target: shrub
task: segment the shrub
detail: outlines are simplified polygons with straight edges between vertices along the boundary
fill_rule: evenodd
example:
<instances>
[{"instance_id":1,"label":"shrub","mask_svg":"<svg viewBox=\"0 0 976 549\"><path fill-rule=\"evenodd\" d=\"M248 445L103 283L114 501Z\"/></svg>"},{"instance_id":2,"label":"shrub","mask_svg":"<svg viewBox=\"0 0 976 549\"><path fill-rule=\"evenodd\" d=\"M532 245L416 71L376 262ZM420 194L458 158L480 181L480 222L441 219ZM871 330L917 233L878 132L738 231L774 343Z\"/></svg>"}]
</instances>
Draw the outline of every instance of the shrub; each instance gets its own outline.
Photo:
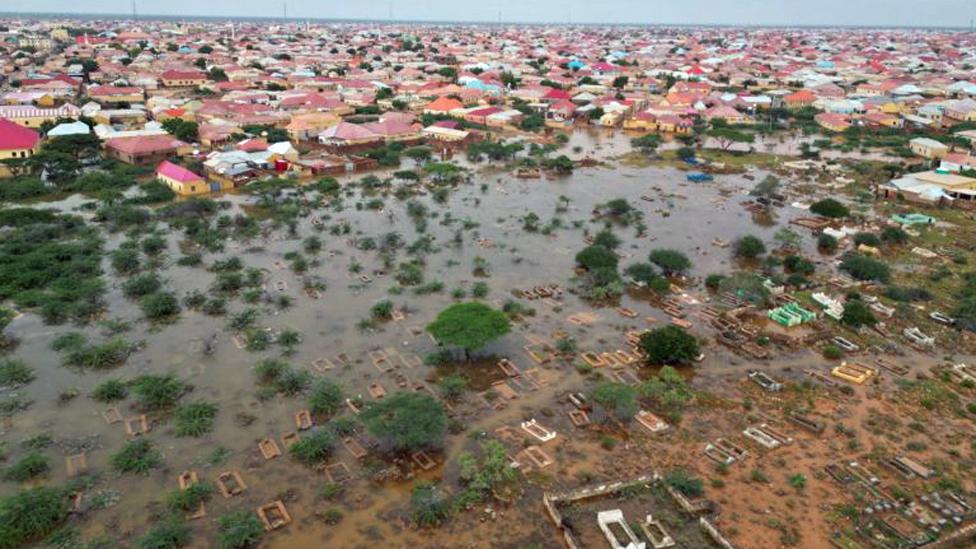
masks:
<instances>
[{"instance_id":1,"label":"shrub","mask_svg":"<svg viewBox=\"0 0 976 549\"><path fill-rule=\"evenodd\" d=\"M63 490L42 486L23 491L0 499L0 549L13 549L30 545L48 535L67 519L70 507L70 503Z\"/></svg>"},{"instance_id":2,"label":"shrub","mask_svg":"<svg viewBox=\"0 0 976 549\"><path fill-rule=\"evenodd\" d=\"M385 320L390 318L394 308L394 304L389 300L383 300L374 304L371 309L371 314L372 318Z\"/></svg>"},{"instance_id":3,"label":"shrub","mask_svg":"<svg viewBox=\"0 0 976 549\"><path fill-rule=\"evenodd\" d=\"M691 268L691 261L680 251L673 249L655 249L649 255L649 261L659 267L665 274L670 276L682 274Z\"/></svg>"},{"instance_id":4,"label":"shrub","mask_svg":"<svg viewBox=\"0 0 976 549\"><path fill-rule=\"evenodd\" d=\"M8 387L22 385L29 383L34 379L33 369L22 360L15 358L4 358L0 360L0 386Z\"/></svg>"},{"instance_id":5,"label":"shrub","mask_svg":"<svg viewBox=\"0 0 976 549\"><path fill-rule=\"evenodd\" d=\"M288 369L280 375L274 386L277 391L289 396L301 393L308 389L312 379L310 372L303 370Z\"/></svg>"},{"instance_id":6,"label":"shrub","mask_svg":"<svg viewBox=\"0 0 976 549\"><path fill-rule=\"evenodd\" d=\"M110 259L113 269L119 274L130 274L139 270L140 266L140 256L138 250L127 248L123 248L113 251Z\"/></svg>"},{"instance_id":7,"label":"shrub","mask_svg":"<svg viewBox=\"0 0 976 549\"><path fill-rule=\"evenodd\" d=\"M157 320L173 317L180 312L179 300L172 292L157 292L146 296L140 302L140 306L148 319Z\"/></svg>"},{"instance_id":8,"label":"shrub","mask_svg":"<svg viewBox=\"0 0 976 549\"><path fill-rule=\"evenodd\" d=\"M899 227L891 226L887 226L882 230L880 238L883 242L900 245L907 243L910 237L908 233Z\"/></svg>"},{"instance_id":9,"label":"shrub","mask_svg":"<svg viewBox=\"0 0 976 549\"><path fill-rule=\"evenodd\" d=\"M881 241L879 237L873 233L865 232L859 232L853 236L853 242L857 245L864 245L874 247L880 246Z\"/></svg>"},{"instance_id":10,"label":"shrub","mask_svg":"<svg viewBox=\"0 0 976 549\"><path fill-rule=\"evenodd\" d=\"M128 391L126 383L118 379L109 379L95 387L90 397L96 401L108 403L122 400L126 398Z\"/></svg>"},{"instance_id":11,"label":"shrub","mask_svg":"<svg viewBox=\"0 0 976 549\"><path fill-rule=\"evenodd\" d=\"M41 453L37 451L32 451L3 471L3 478L6 480L24 482L44 474L48 472L50 468L47 458Z\"/></svg>"},{"instance_id":12,"label":"shrub","mask_svg":"<svg viewBox=\"0 0 976 549\"><path fill-rule=\"evenodd\" d=\"M146 535L139 539L136 545L140 549L176 549L188 545L190 541L190 530L183 520L177 517L171 517L154 526Z\"/></svg>"},{"instance_id":13,"label":"shrub","mask_svg":"<svg viewBox=\"0 0 976 549\"><path fill-rule=\"evenodd\" d=\"M849 209L842 203L832 198L826 198L814 203L810 207L810 212L819 215L830 218L841 218L848 217L850 214Z\"/></svg>"},{"instance_id":14,"label":"shrub","mask_svg":"<svg viewBox=\"0 0 976 549\"><path fill-rule=\"evenodd\" d=\"M174 406L188 388L186 384L172 375L142 375L133 382L133 390L139 400L141 407L146 410L158 410Z\"/></svg>"},{"instance_id":15,"label":"shrub","mask_svg":"<svg viewBox=\"0 0 976 549\"><path fill-rule=\"evenodd\" d=\"M886 264L861 254L853 253L848 253L843 259L839 268L859 280L866 281L873 281L887 283L890 278L890 269Z\"/></svg>"},{"instance_id":16,"label":"shrub","mask_svg":"<svg viewBox=\"0 0 976 549\"><path fill-rule=\"evenodd\" d=\"M167 498L167 506L175 512L182 512L195 511L201 503L209 500L213 492L213 488L210 484L203 482L198 482L193 484L185 489L177 490L170 493Z\"/></svg>"},{"instance_id":17,"label":"shrub","mask_svg":"<svg viewBox=\"0 0 976 549\"><path fill-rule=\"evenodd\" d=\"M447 422L447 417L441 404L430 395L419 393L399 391L365 409L361 414L361 418L371 434L390 443L398 450L415 450L439 442L444 434Z\"/></svg>"},{"instance_id":18,"label":"shrub","mask_svg":"<svg viewBox=\"0 0 976 549\"><path fill-rule=\"evenodd\" d=\"M621 420L626 420L632 418L640 408L637 399L637 389L631 385L624 383L619 383L606 381L599 384L593 391L591 396L593 400L602 406L611 415Z\"/></svg>"},{"instance_id":19,"label":"shrub","mask_svg":"<svg viewBox=\"0 0 976 549\"><path fill-rule=\"evenodd\" d=\"M823 357L829 360L839 360L843 358L844 354L843 350L837 346L832 344L827 344L824 348L822 352Z\"/></svg>"},{"instance_id":20,"label":"shrub","mask_svg":"<svg viewBox=\"0 0 976 549\"><path fill-rule=\"evenodd\" d=\"M821 252L831 254L836 252L839 246L837 239L829 234L821 233L818 238L817 244L818 248Z\"/></svg>"},{"instance_id":21,"label":"shrub","mask_svg":"<svg viewBox=\"0 0 976 549\"><path fill-rule=\"evenodd\" d=\"M181 437L186 436L198 437L207 432L211 429L217 413L217 407L215 404L201 401L184 404L178 407L174 413L174 417L176 425L176 434Z\"/></svg>"},{"instance_id":22,"label":"shrub","mask_svg":"<svg viewBox=\"0 0 976 549\"><path fill-rule=\"evenodd\" d=\"M617 269L618 257L609 249L600 245L591 245L581 251L576 255L575 259L577 263L588 270L597 270L602 268L613 269Z\"/></svg>"},{"instance_id":23,"label":"shrub","mask_svg":"<svg viewBox=\"0 0 976 549\"><path fill-rule=\"evenodd\" d=\"M841 322L848 326L856 329L865 326L872 326L877 322L871 311L864 303L859 300L848 300L844 305Z\"/></svg>"},{"instance_id":24,"label":"shrub","mask_svg":"<svg viewBox=\"0 0 976 549\"><path fill-rule=\"evenodd\" d=\"M704 485L702 480L691 476L688 472L682 469L677 469L668 472L665 476L665 482L670 486L682 494L688 497L699 497L704 494Z\"/></svg>"},{"instance_id":25,"label":"shrub","mask_svg":"<svg viewBox=\"0 0 976 549\"><path fill-rule=\"evenodd\" d=\"M218 520L217 544L220 549L238 549L256 545L264 533L264 529L260 521L254 513L248 510L242 510L221 516Z\"/></svg>"},{"instance_id":26,"label":"shrub","mask_svg":"<svg viewBox=\"0 0 976 549\"><path fill-rule=\"evenodd\" d=\"M752 235L748 235L736 240L734 247L734 256L745 259L754 259L766 252L765 246L761 239Z\"/></svg>"},{"instance_id":27,"label":"shrub","mask_svg":"<svg viewBox=\"0 0 976 549\"><path fill-rule=\"evenodd\" d=\"M134 276L124 282L122 288L123 292L126 296L131 298L138 297L142 297L156 292L162 287L162 283L158 275L152 271Z\"/></svg>"},{"instance_id":28,"label":"shrub","mask_svg":"<svg viewBox=\"0 0 976 549\"><path fill-rule=\"evenodd\" d=\"M649 362L659 364L674 364L690 362L700 354L698 341L686 331L676 326L666 326L645 333L641 335L639 344Z\"/></svg>"},{"instance_id":29,"label":"shrub","mask_svg":"<svg viewBox=\"0 0 976 549\"><path fill-rule=\"evenodd\" d=\"M312 387L307 399L310 412L314 414L332 414L337 410L342 401L342 391L340 386L331 380L318 380Z\"/></svg>"},{"instance_id":30,"label":"shrub","mask_svg":"<svg viewBox=\"0 0 976 549\"><path fill-rule=\"evenodd\" d=\"M153 469L157 467L161 464L161 455L152 442L145 438L140 438L129 442L117 453L112 456L112 463L114 468L119 471L125 473L130 473L147 474Z\"/></svg>"},{"instance_id":31,"label":"shrub","mask_svg":"<svg viewBox=\"0 0 976 549\"><path fill-rule=\"evenodd\" d=\"M291 455L296 459L308 465L320 463L330 455L337 441L335 433L330 430L324 429L318 429L308 434L303 435L301 439L290 448Z\"/></svg>"},{"instance_id":32,"label":"shrub","mask_svg":"<svg viewBox=\"0 0 976 549\"><path fill-rule=\"evenodd\" d=\"M258 363L255 368L255 372L258 377L259 382L265 384L271 384L276 383L285 372L289 371L293 368L289 363L274 359L265 359Z\"/></svg>"}]
</instances>

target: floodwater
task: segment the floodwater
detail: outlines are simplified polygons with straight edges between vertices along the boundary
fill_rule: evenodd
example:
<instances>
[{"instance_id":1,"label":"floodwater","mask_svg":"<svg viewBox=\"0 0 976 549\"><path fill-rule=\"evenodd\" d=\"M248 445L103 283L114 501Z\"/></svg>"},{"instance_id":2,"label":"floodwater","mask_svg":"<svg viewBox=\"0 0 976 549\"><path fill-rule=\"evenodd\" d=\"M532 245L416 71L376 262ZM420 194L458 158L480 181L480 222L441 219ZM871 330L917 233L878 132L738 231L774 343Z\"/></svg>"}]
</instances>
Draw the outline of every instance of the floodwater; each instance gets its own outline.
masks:
<instances>
[{"instance_id":1,"label":"floodwater","mask_svg":"<svg viewBox=\"0 0 976 549\"><path fill-rule=\"evenodd\" d=\"M294 431L294 414L305 406L301 396L258 401L252 368L260 359L279 356L279 348L252 353L235 346L226 319L184 309L176 323L152 326L144 321L137 305L121 295L121 280L110 274L107 318L130 320L134 328L123 336L146 344L120 368L103 372L80 372L65 368L49 345L58 334L79 329L95 340L101 339L97 327L46 326L32 313L16 319L6 331L21 341L15 352L35 368L36 380L20 390L35 404L8 419L2 431L9 450L30 436L49 432L58 444L45 452L52 459L51 483L64 482L63 449L85 444L90 469L102 476L90 493L116 489L122 498L113 508L88 510L80 526L87 537L110 535L126 546L145 533L167 492L175 490L179 472L194 469L202 479L212 482L221 471L239 470L249 489L241 496L226 501L218 494L207 504L208 516L193 522L197 547L211 546L216 517L231 510L254 508L277 499L284 499L294 523L265 537L267 547L364 547L376 544L485 546L484 532L497 533L497 546L523 546L527 539L544 547L559 546L555 533L539 512L538 490L526 495L521 505L536 520L480 525L469 516L440 531L420 533L407 529L405 519L412 480L389 481L378 488L367 477L384 462L375 451L363 466L340 446L334 460L346 462L356 477L336 503L317 498L326 477L284 456L267 462L258 454L257 441ZM388 393L398 389L393 376L374 367L367 353L379 349L394 349L403 356L423 356L436 348L422 328L454 300L449 292L483 281L491 287L486 301L500 307L516 289L551 283L570 288L575 254L585 246L584 233L594 234L604 226L591 212L609 199L624 198L643 213L649 234L637 238L635 227L614 227L620 239L621 267L645 259L652 248L678 248L693 260L692 277L733 270L729 249L710 244L752 233L771 243L774 232L804 211L783 207L773 224L758 225L742 206L754 182L740 175L721 175L712 183L687 183L683 172L668 168L597 167L577 170L571 177L522 181L507 174L481 168L441 206L428 196L416 197L437 215L426 223L437 250L427 256L424 281L443 281L446 291L417 297L409 288L398 296L388 292L397 285L392 275L378 276L383 267L377 252L356 250L352 238L377 237L395 230L407 244L419 237L402 201L387 196L382 212L354 208L359 197L345 198L342 212L326 207L312 213L327 227L345 221L353 227L349 235L337 236L316 229L311 216L301 219L295 238L283 228L249 242L230 242L223 253L205 255L205 262L238 255L247 266L265 269L268 294L284 293L295 299L290 308L261 305L260 328L299 330L304 340L286 361L339 382L347 395L369 400L368 385L379 382ZM204 399L220 405L213 431L200 438L176 438L166 416L153 416L150 437L163 452L165 466L144 477L113 473L109 458L127 441L122 424L107 425L101 415L106 407L87 397L94 387L109 378L130 379L145 373L173 373L194 385L184 401ZM552 342L555 330L564 330L577 339L580 351L624 348L624 332L664 323L668 317L640 294L624 294L619 304L639 313L633 320L619 316L613 306L595 309L567 291L556 306L520 300L537 311L482 354L509 357L524 370L535 366L522 348L532 337ZM436 460L446 464L420 476L432 479L457 476L453 463L460 451L474 447L470 434L518 424L525 415L552 406L556 395L586 387L584 377L569 365L542 368L549 385L521 396L517 404L500 411L480 409L472 392L454 410L465 431L448 437ZM179 234L173 231L161 274L167 287L182 297L196 288L206 292L215 276L206 269L177 266ZM741 377L747 365L721 350L713 349L696 371L699 381ZM286 267L285 253L302 250L302 239L316 233L325 242L317 264L300 276ZM373 304L385 298L407 311L406 319L363 331L356 326ZM628 150L626 138L575 133L567 148L585 142L588 153L608 156ZM422 365L398 369L413 383L423 382L432 387L438 376L453 369ZM523 230L521 218L532 211L540 217L540 227L559 217L562 226L548 235ZM312 361L341 354L351 357L350 365L322 373L312 368ZM325 281L328 287L317 300L304 296L301 281L309 276ZM565 317L586 310L599 316L588 328L571 325ZM232 202L231 215L256 202L254 196L233 194L221 198ZM489 366L473 377L478 390L503 376ZM340 508L343 519L334 526L319 518L323 510ZM219 447L231 451L224 463L209 466L206 459ZM488 260L488 277L473 275L476 257ZM355 262L373 279L364 285L349 269ZM817 359L810 353L801 353L785 362L786 367ZM59 393L76 388L81 396L59 405ZM73 209L81 202L74 197L49 206ZM131 399L119 405L124 417L135 414ZM248 306L236 298L227 305L230 314ZM124 237L110 234L106 246L113 250ZM204 354L205 341L217 336L213 354ZM0 486L0 493L10 494L20 487L8 482ZM569 198L566 212L556 212L560 195ZM693 298L706 299L701 287L689 289ZM811 236L802 230L805 249L811 249ZM577 485L573 479L555 479L569 487ZM402 249L397 262L410 259Z\"/></svg>"}]
</instances>

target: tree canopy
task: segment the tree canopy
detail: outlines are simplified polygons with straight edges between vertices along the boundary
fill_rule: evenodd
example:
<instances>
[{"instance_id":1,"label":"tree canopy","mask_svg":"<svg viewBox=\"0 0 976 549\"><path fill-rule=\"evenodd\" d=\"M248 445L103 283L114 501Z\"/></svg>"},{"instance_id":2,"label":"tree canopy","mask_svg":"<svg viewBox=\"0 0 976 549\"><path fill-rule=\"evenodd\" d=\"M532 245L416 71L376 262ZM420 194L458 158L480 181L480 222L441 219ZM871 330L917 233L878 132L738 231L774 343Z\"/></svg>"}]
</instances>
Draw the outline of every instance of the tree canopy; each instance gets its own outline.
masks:
<instances>
[{"instance_id":1,"label":"tree canopy","mask_svg":"<svg viewBox=\"0 0 976 549\"><path fill-rule=\"evenodd\" d=\"M432 445L440 441L446 429L447 417L442 405L429 394L399 391L364 409L360 416L368 431L373 435L385 441L398 450L413 450Z\"/></svg>"},{"instance_id":2,"label":"tree canopy","mask_svg":"<svg viewBox=\"0 0 976 549\"><path fill-rule=\"evenodd\" d=\"M659 267L665 274L670 275L682 274L686 271L691 268L691 261L680 251L673 249L658 249L652 251L649 256L649 261Z\"/></svg>"},{"instance_id":3,"label":"tree canopy","mask_svg":"<svg viewBox=\"0 0 976 549\"><path fill-rule=\"evenodd\" d=\"M698 341L691 335L680 327L671 325L646 332L640 336L640 347L649 362L659 364L673 364L688 363L697 357L700 353Z\"/></svg>"},{"instance_id":4,"label":"tree canopy","mask_svg":"<svg viewBox=\"0 0 976 549\"><path fill-rule=\"evenodd\" d=\"M464 349L466 354L480 350L490 342L503 336L511 330L511 325L507 316L502 312L494 309L480 302L473 301L451 305L439 313L436 319L426 327L427 331L440 343Z\"/></svg>"}]
</instances>

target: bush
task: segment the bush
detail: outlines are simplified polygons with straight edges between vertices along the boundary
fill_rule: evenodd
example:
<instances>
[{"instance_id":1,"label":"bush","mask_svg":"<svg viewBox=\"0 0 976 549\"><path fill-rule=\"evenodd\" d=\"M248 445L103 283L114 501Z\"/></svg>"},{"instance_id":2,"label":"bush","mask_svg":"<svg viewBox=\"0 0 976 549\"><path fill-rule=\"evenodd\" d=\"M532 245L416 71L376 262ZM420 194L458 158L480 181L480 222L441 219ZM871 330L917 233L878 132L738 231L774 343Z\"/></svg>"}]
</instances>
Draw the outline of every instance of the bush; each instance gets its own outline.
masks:
<instances>
[{"instance_id":1,"label":"bush","mask_svg":"<svg viewBox=\"0 0 976 549\"><path fill-rule=\"evenodd\" d=\"M181 312L178 298L172 292L157 292L146 296L140 302L140 306L148 319L153 320L159 320L173 317Z\"/></svg>"},{"instance_id":2,"label":"bush","mask_svg":"<svg viewBox=\"0 0 976 549\"><path fill-rule=\"evenodd\" d=\"M891 226L887 226L882 230L880 238L882 242L899 245L907 243L910 237L908 233L899 227Z\"/></svg>"},{"instance_id":3,"label":"bush","mask_svg":"<svg viewBox=\"0 0 976 549\"><path fill-rule=\"evenodd\" d=\"M114 468L119 471L125 473L130 473L147 474L153 469L159 466L162 460L160 452L157 450L151 441L145 438L140 438L135 440L128 442L119 452L112 456L112 463Z\"/></svg>"},{"instance_id":4,"label":"bush","mask_svg":"<svg viewBox=\"0 0 976 549\"><path fill-rule=\"evenodd\" d=\"M139 270L140 266L140 255L137 250L128 248L122 248L112 252L110 259L113 269L119 274L124 275L133 273Z\"/></svg>"},{"instance_id":5,"label":"bush","mask_svg":"<svg viewBox=\"0 0 976 549\"><path fill-rule=\"evenodd\" d=\"M691 476L688 472L682 469L677 469L669 472L665 475L665 482L670 486L682 494L687 497L701 497L704 493L704 485L702 480Z\"/></svg>"},{"instance_id":6,"label":"bush","mask_svg":"<svg viewBox=\"0 0 976 549\"><path fill-rule=\"evenodd\" d=\"M857 245L863 245L868 246L875 247L880 246L881 240L878 236L873 233L865 232L859 232L853 236L853 242Z\"/></svg>"},{"instance_id":7,"label":"bush","mask_svg":"<svg viewBox=\"0 0 976 549\"><path fill-rule=\"evenodd\" d=\"M331 380L318 380L312 387L307 399L309 409L312 414L323 414L327 415L336 412L342 401L342 391L340 386Z\"/></svg>"},{"instance_id":8,"label":"bush","mask_svg":"<svg viewBox=\"0 0 976 549\"><path fill-rule=\"evenodd\" d=\"M46 487L36 487L0 499L0 549L14 549L30 545L48 535L67 519L70 507L70 503L63 490Z\"/></svg>"},{"instance_id":9,"label":"bush","mask_svg":"<svg viewBox=\"0 0 976 549\"><path fill-rule=\"evenodd\" d=\"M597 270L602 268L613 269L617 269L618 257L609 249L600 245L591 245L581 251L576 255L575 259L577 263L588 270Z\"/></svg>"},{"instance_id":10,"label":"bush","mask_svg":"<svg viewBox=\"0 0 976 549\"><path fill-rule=\"evenodd\" d=\"M127 384L118 379L109 379L95 387L90 397L97 401L107 403L122 400L126 398L128 391Z\"/></svg>"},{"instance_id":11,"label":"bush","mask_svg":"<svg viewBox=\"0 0 976 549\"><path fill-rule=\"evenodd\" d=\"M376 303L371 307L371 317L378 320L385 320L390 318L394 308L394 304L388 300L383 300Z\"/></svg>"},{"instance_id":12,"label":"bush","mask_svg":"<svg viewBox=\"0 0 976 549\"><path fill-rule=\"evenodd\" d=\"M846 325L856 329L865 326L872 326L877 322L871 311L864 303L859 300L848 300L844 305L841 322Z\"/></svg>"},{"instance_id":13,"label":"bush","mask_svg":"<svg viewBox=\"0 0 976 549\"><path fill-rule=\"evenodd\" d=\"M848 217L850 214L849 209L842 203L832 198L826 198L812 204L810 208L810 212L824 217L833 218L841 218Z\"/></svg>"},{"instance_id":14,"label":"bush","mask_svg":"<svg viewBox=\"0 0 976 549\"><path fill-rule=\"evenodd\" d=\"M844 354L843 350L839 347L833 344L829 344L824 347L822 353L823 357L829 360L839 360L843 358Z\"/></svg>"},{"instance_id":15,"label":"bush","mask_svg":"<svg viewBox=\"0 0 976 549\"><path fill-rule=\"evenodd\" d=\"M140 549L177 549L188 545L190 541L190 530L183 520L177 517L170 517L163 522L156 525L144 536L138 540L136 545Z\"/></svg>"},{"instance_id":16,"label":"bush","mask_svg":"<svg viewBox=\"0 0 976 549\"><path fill-rule=\"evenodd\" d=\"M691 268L691 261L680 251L673 249L655 249L649 255L649 261L657 266L669 276L682 274Z\"/></svg>"},{"instance_id":17,"label":"bush","mask_svg":"<svg viewBox=\"0 0 976 549\"><path fill-rule=\"evenodd\" d=\"M15 358L4 358L0 360L0 387L8 387L22 385L29 383L34 379L33 369L22 360Z\"/></svg>"},{"instance_id":18,"label":"bush","mask_svg":"<svg viewBox=\"0 0 976 549\"><path fill-rule=\"evenodd\" d=\"M443 436L447 425L447 417L442 405L430 395L420 393L399 391L366 408L361 414L361 419L371 434L390 443L396 450L415 450L439 442Z\"/></svg>"},{"instance_id":19,"label":"bush","mask_svg":"<svg viewBox=\"0 0 976 549\"><path fill-rule=\"evenodd\" d=\"M172 375L142 375L133 382L133 390L139 400L141 407L146 410L156 410L169 408L175 405L188 388L186 384Z\"/></svg>"},{"instance_id":20,"label":"bush","mask_svg":"<svg viewBox=\"0 0 976 549\"><path fill-rule=\"evenodd\" d=\"M330 455L336 444L337 438L334 432L326 429L318 429L308 434L303 435L301 439L290 448L291 455L296 459L308 465L312 465L320 463Z\"/></svg>"},{"instance_id":21,"label":"bush","mask_svg":"<svg viewBox=\"0 0 976 549\"><path fill-rule=\"evenodd\" d=\"M599 404L611 415L620 420L627 420L633 417L639 410L639 405L637 399L637 389L633 386L628 384L605 381L600 383L591 394L592 399Z\"/></svg>"},{"instance_id":22,"label":"bush","mask_svg":"<svg viewBox=\"0 0 976 549\"><path fill-rule=\"evenodd\" d=\"M829 234L821 233L818 238L817 244L818 248L821 252L831 254L836 252L839 246L837 239Z\"/></svg>"},{"instance_id":23,"label":"bush","mask_svg":"<svg viewBox=\"0 0 976 549\"><path fill-rule=\"evenodd\" d=\"M170 493L167 498L167 506L175 512L183 512L196 511L200 504L210 499L213 492L213 488L210 484L203 482L198 482L193 484L185 489L177 490Z\"/></svg>"},{"instance_id":24,"label":"bush","mask_svg":"<svg viewBox=\"0 0 976 549\"><path fill-rule=\"evenodd\" d=\"M258 517L252 512L248 510L242 510L221 516L218 520L217 546L221 549L238 549L257 545L264 533L264 529Z\"/></svg>"},{"instance_id":25,"label":"bush","mask_svg":"<svg viewBox=\"0 0 976 549\"><path fill-rule=\"evenodd\" d=\"M134 276L124 282L122 288L123 292L126 296L131 298L138 297L142 297L158 291L162 286L162 282L157 274L153 272L146 273Z\"/></svg>"},{"instance_id":26,"label":"bush","mask_svg":"<svg viewBox=\"0 0 976 549\"><path fill-rule=\"evenodd\" d=\"M754 259L766 252L765 246L761 239L752 235L748 235L736 240L733 252L736 257L746 259Z\"/></svg>"},{"instance_id":27,"label":"bush","mask_svg":"<svg viewBox=\"0 0 976 549\"><path fill-rule=\"evenodd\" d=\"M2 472L4 480L13 481L24 482L44 474L48 472L50 468L47 458L41 453L37 451L32 451Z\"/></svg>"},{"instance_id":28,"label":"bush","mask_svg":"<svg viewBox=\"0 0 976 549\"><path fill-rule=\"evenodd\" d=\"M640 338L640 347L650 363L661 364L677 364L691 362L701 353L697 339L684 330L676 326L666 326L643 333Z\"/></svg>"},{"instance_id":29,"label":"bush","mask_svg":"<svg viewBox=\"0 0 976 549\"><path fill-rule=\"evenodd\" d=\"M890 278L890 269L886 264L861 254L853 253L848 253L843 259L839 268L859 280L866 281L874 281L883 283L887 283Z\"/></svg>"},{"instance_id":30,"label":"bush","mask_svg":"<svg viewBox=\"0 0 976 549\"><path fill-rule=\"evenodd\" d=\"M198 437L211 430L214 419L217 413L217 407L215 404L201 401L184 404L178 407L174 413L174 417L176 425L176 435L181 437L188 436Z\"/></svg>"}]
</instances>

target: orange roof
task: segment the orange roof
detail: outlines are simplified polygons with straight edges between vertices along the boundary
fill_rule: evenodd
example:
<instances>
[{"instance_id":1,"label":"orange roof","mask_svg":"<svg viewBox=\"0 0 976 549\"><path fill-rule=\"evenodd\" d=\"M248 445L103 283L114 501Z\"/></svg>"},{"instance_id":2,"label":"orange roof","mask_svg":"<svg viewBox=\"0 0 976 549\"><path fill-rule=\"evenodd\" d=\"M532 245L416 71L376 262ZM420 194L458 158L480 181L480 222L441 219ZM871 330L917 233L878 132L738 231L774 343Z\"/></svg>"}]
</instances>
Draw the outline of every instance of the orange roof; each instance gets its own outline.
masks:
<instances>
[{"instance_id":1,"label":"orange roof","mask_svg":"<svg viewBox=\"0 0 976 549\"><path fill-rule=\"evenodd\" d=\"M463 108L463 104L458 100L445 96L441 96L427 105L424 110L435 111L449 112L453 110Z\"/></svg>"}]
</instances>

